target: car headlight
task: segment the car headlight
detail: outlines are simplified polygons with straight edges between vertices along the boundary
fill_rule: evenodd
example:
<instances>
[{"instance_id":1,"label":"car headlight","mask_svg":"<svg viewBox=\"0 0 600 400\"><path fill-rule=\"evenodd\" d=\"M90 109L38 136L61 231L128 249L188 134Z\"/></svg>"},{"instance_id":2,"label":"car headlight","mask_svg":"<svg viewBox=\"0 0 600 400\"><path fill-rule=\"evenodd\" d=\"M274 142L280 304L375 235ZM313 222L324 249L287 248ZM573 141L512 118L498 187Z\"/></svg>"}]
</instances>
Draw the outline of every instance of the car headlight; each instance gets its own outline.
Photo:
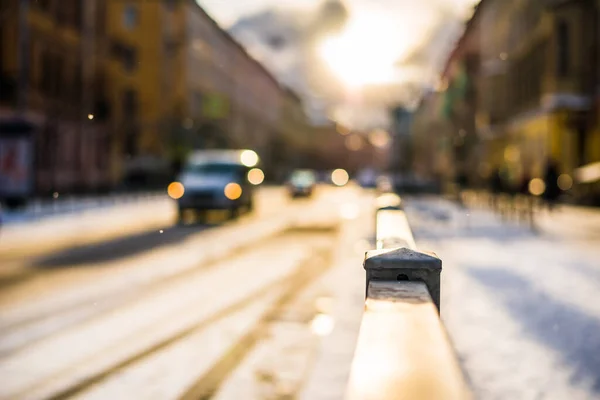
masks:
<instances>
[{"instance_id":1,"label":"car headlight","mask_svg":"<svg viewBox=\"0 0 600 400\"><path fill-rule=\"evenodd\" d=\"M180 182L173 182L171 183L170 183L167 189L167 193L171 198L176 200L182 198L185 192L185 190L184 185Z\"/></svg>"},{"instance_id":2,"label":"car headlight","mask_svg":"<svg viewBox=\"0 0 600 400\"><path fill-rule=\"evenodd\" d=\"M238 183L232 182L226 185L224 189L224 193L226 197L230 200L236 200L240 198L242 194L242 189L241 187Z\"/></svg>"}]
</instances>

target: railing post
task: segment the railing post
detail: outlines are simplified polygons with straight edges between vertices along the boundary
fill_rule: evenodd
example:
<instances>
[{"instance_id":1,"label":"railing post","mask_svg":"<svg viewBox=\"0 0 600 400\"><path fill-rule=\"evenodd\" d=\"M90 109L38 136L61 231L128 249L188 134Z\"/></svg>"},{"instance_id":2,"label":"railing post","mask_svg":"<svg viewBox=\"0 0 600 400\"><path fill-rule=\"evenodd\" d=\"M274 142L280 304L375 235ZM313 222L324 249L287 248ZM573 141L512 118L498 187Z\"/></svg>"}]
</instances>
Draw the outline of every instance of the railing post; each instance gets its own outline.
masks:
<instances>
[{"instance_id":1,"label":"railing post","mask_svg":"<svg viewBox=\"0 0 600 400\"><path fill-rule=\"evenodd\" d=\"M369 295L368 290L370 281L408 281L412 282L419 281L425 284L436 307L440 313L440 282L442 267L442 262L435 254L422 252L407 248L398 248L394 249L384 249L368 251L365 256L364 267L366 271L366 298Z\"/></svg>"}]
</instances>

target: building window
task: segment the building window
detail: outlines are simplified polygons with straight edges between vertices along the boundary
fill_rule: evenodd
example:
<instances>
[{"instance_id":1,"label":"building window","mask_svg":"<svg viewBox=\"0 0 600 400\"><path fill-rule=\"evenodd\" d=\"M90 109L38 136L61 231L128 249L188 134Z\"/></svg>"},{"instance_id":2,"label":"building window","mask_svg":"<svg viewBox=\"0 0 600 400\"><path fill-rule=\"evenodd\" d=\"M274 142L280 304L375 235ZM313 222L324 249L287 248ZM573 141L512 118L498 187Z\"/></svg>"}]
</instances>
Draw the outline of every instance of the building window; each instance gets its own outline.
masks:
<instances>
[{"instance_id":1,"label":"building window","mask_svg":"<svg viewBox=\"0 0 600 400\"><path fill-rule=\"evenodd\" d=\"M82 98L83 81L82 64L78 59L74 64L73 68L71 92L72 98L75 102L79 102Z\"/></svg>"},{"instance_id":2,"label":"building window","mask_svg":"<svg viewBox=\"0 0 600 400\"><path fill-rule=\"evenodd\" d=\"M124 147L125 153L131 156L135 156L137 153L137 143L138 131L137 126L138 102L137 93L133 90L127 90L124 92L122 105L123 113L123 120L128 122L125 125L125 140Z\"/></svg>"},{"instance_id":3,"label":"building window","mask_svg":"<svg viewBox=\"0 0 600 400\"><path fill-rule=\"evenodd\" d=\"M134 71L138 64L137 57L137 52L135 48L131 46L126 45L116 41L111 42L111 48L110 50L112 57L116 59L122 63L123 67L126 71L130 72Z\"/></svg>"},{"instance_id":4,"label":"building window","mask_svg":"<svg viewBox=\"0 0 600 400\"><path fill-rule=\"evenodd\" d=\"M125 70L129 71L130 72L134 71L137 66L137 53L135 49L131 47L128 46L123 49L122 60Z\"/></svg>"},{"instance_id":5,"label":"building window","mask_svg":"<svg viewBox=\"0 0 600 400\"><path fill-rule=\"evenodd\" d=\"M33 5L41 10L46 11L48 11L52 2L52 0L38 0L34 2Z\"/></svg>"},{"instance_id":6,"label":"building window","mask_svg":"<svg viewBox=\"0 0 600 400\"><path fill-rule=\"evenodd\" d=\"M131 4L127 4L129 5L125 5L123 15L123 24L126 29L131 30L137 26L138 22L138 11L137 7Z\"/></svg>"},{"instance_id":7,"label":"building window","mask_svg":"<svg viewBox=\"0 0 600 400\"><path fill-rule=\"evenodd\" d=\"M56 96L62 91L64 62L60 55L47 52L42 53L41 66L41 80L40 85L43 93L48 96Z\"/></svg>"},{"instance_id":8,"label":"building window","mask_svg":"<svg viewBox=\"0 0 600 400\"><path fill-rule=\"evenodd\" d=\"M126 118L133 120L137 117L138 108L138 104L137 93L133 90L130 89L125 91L123 99L123 113Z\"/></svg>"},{"instance_id":9,"label":"building window","mask_svg":"<svg viewBox=\"0 0 600 400\"><path fill-rule=\"evenodd\" d=\"M203 97L202 93L198 92L194 92L193 97L193 114L199 116L203 115L202 114L203 101Z\"/></svg>"},{"instance_id":10,"label":"building window","mask_svg":"<svg viewBox=\"0 0 600 400\"><path fill-rule=\"evenodd\" d=\"M71 5L73 15L72 16L72 24L75 29L79 31L81 31L83 26L83 21L84 17L83 13L84 11L83 2L78 0L76 0L72 3L72 7Z\"/></svg>"},{"instance_id":11,"label":"building window","mask_svg":"<svg viewBox=\"0 0 600 400\"><path fill-rule=\"evenodd\" d=\"M164 3L168 11L174 11L177 5L177 0L164 0Z\"/></svg>"},{"instance_id":12,"label":"building window","mask_svg":"<svg viewBox=\"0 0 600 400\"><path fill-rule=\"evenodd\" d=\"M95 147L96 153L95 152L96 160L96 166L98 169L102 169L106 167L108 163L108 158L110 151L110 145L109 136L104 133L100 133L96 138L96 149Z\"/></svg>"},{"instance_id":13,"label":"building window","mask_svg":"<svg viewBox=\"0 0 600 400\"><path fill-rule=\"evenodd\" d=\"M557 25L557 73L559 77L565 77L569 74L570 52L570 43L569 27L566 21L559 21Z\"/></svg>"}]
</instances>

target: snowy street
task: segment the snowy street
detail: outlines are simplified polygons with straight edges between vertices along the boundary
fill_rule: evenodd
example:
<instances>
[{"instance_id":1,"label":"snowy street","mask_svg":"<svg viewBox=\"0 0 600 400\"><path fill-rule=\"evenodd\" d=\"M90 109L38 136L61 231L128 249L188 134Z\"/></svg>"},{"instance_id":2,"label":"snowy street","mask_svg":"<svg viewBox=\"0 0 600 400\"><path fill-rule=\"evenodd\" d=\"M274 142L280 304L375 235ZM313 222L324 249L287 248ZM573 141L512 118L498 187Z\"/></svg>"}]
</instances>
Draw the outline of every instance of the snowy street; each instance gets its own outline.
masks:
<instances>
[{"instance_id":1,"label":"snowy street","mask_svg":"<svg viewBox=\"0 0 600 400\"><path fill-rule=\"evenodd\" d=\"M14 225L5 231L0 249L0 356L0 399L130 399L185 399L214 398L220 400L294 398L306 400L343 399L363 309L365 276L362 266L365 251L373 248L374 194L352 185L343 188L321 187L312 199L289 200L282 188L264 188L259 192L256 211L237 220L221 223L173 225L173 204L162 197L132 208L121 204L72 217L53 216L61 228L53 239L51 219ZM439 197L406 197L406 209L419 249L434 251L443 261L441 315L477 399L600 399L600 281L600 211L566 206L554 214L538 214L535 233L526 225L504 220L475 204L466 209ZM21 240L29 236L56 243L45 246ZM88 226L87 236L77 237L78 227ZM134 220L137 228L125 229Z\"/></svg>"},{"instance_id":2,"label":"snowy street","mask_svg":"<svg viewBox=\"0 0 600 400\"><path fill-rule=\"evenodd\" d=\"M361 313L363 278L361 265L362 255L367 248L364 221L370 222L371 196L350 187L336 190L326 188L313 199L290 201L281 189L266 189L258 195L257 211L236 221L212 225L167 226L138 234L127 235L117 232L108 240L74 244L72 248L47 249L31 255L5 247L0 297L0 398L15 399L78 398L197 398L222 388L218 398L238 398L227 390L246 370L255 378L255 366L243 362L257 357L264 345L304 349L291 361L279 358L274 365L261 357L261 371L270 377L271 385L261 390L299 394L313 379L310 371L329 360L319 361L330 351L321 347L322 337L349 337L344 343L346 358L336 390L344 391ZM135 212L150 219L166 217L147 214L158 211L157 204L146 204ZM332 332L339 316L339 321L351 319L351 328ZM354 298L352 315L339 315L347 303L348 295ZM275 365L296 366L284 376L276 376L283 370ZM15 233L27 237L25 227ZM113 215L113 223L120 224L119 215ZM344 285L339 285L341 274L345 275ZM303 366L293 362L304 358Z\"/></svg>"},{"instance_id":3,"label":"snowy street","mask_svg":"<svg viewBox=\"0 0 600 400\"><path fill-rule=\"evenodd\" d=\"M449 202L435 198L409 200L408 214L419 248L434 251L443 260L442 303L442 316L477 398L486 399L587 399L600 398L600 282L600 211L565 206L554 214L543 213L537 217L537 233L513 222L505 222L488 211L475 208L463 209Z\"/></svg>"}]
</instances>

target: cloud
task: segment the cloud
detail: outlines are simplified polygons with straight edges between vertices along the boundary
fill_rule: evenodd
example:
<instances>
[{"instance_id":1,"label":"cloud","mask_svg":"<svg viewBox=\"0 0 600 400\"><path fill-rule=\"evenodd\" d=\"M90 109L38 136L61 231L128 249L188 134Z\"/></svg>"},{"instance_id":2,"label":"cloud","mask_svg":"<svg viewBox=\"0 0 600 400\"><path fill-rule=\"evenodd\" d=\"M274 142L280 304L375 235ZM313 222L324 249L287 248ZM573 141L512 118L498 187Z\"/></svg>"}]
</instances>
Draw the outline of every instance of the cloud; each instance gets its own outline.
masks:
<instances>
[{"instance_id":1,"label":"cloud","mask_svg":"<svg viewBox=\"0 0 600 400\"><path fill-rule=\"evenodd\" d=\"M230 33L246 47L248 51L277 76L281 82L298 91L307 101L307 109L315 119L319 119L331 102L335 102L341 90L340 86L318 57L314 48L324 36L331 35L343 28L348 19L348 12L344 4L338 0L329 0L312 10L293 10L282 8L271 9L241 18L229 29Z\"/></svg>"},{"instance_id":2,"label":"cloud","mask_svg":"<svg viewBox=\"0 0 600 400\"><path fill-rule=\"evenodd\" d=\"M421 81L426 85L430 85L439 72L446 60L447 55L453 46L463 27L463 21L448 10L442 13L441 10L435 21L422 32L421 44L412 49L397 61L398 68L402 69L413 70L417 69L422 71Z\"/></svg>"},{"instance_id":3,"label":"cloud","mask_svg":"<svg viewBox=\"0 0 600 400\"><path fill-rule=\"evenodd\" d=\"M246 47L248 51L277 76L280 81L296 90L305 100L307 110L315 120L332 110L346 122L360 128L372 124L386 123L386 108L396 104L412 105L423 91L432 85L462 27L465 11L476 0L424 0L420 2L409 0L325 0L316 7L299 9L281 6L269 8L240 18L230 28L231 34ZM367 86L358 93L350 93L317 54L317 48L322 39L343 30L355 15L363 16L371 12L389 16L398 27L398 33L390 37L381 37L382 44L394 51L400 40L404 40L405 50L398 59L396 66L402 80L392 84Z\"/></svg>"}]
</instances>

